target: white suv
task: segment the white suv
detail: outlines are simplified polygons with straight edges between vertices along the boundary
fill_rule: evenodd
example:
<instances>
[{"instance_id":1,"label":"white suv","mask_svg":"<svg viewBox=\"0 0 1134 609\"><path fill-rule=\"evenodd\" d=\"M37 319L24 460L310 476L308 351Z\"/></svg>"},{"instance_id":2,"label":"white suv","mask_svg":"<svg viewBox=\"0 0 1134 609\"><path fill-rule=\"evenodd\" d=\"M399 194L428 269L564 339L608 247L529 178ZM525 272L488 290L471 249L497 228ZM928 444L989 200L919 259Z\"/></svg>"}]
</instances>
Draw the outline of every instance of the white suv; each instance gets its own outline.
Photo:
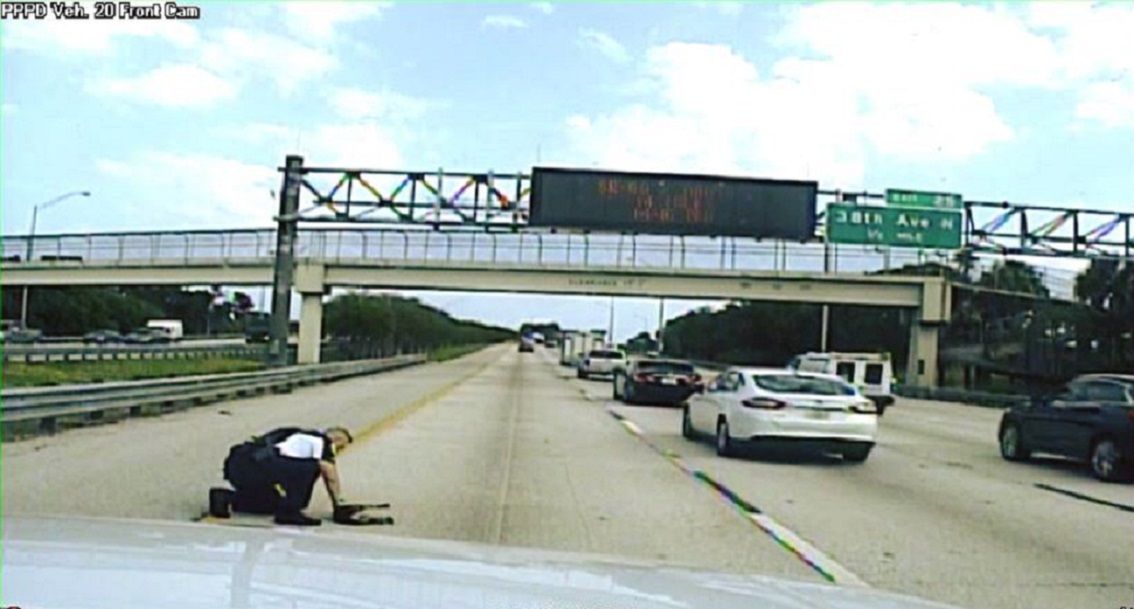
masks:
<instances>
[{"instance_id":1,"label":"white suv","mask_svg":"<svg viewBox=\"0 0 1134 609\"><path fill-rule=\"evenodd\" d=\"M618 350L593 350L580 360L577 369L577 377L583 379L599 375L612 375L615 370L625 365L625 354Z\"/></svg>"}]
</instances>

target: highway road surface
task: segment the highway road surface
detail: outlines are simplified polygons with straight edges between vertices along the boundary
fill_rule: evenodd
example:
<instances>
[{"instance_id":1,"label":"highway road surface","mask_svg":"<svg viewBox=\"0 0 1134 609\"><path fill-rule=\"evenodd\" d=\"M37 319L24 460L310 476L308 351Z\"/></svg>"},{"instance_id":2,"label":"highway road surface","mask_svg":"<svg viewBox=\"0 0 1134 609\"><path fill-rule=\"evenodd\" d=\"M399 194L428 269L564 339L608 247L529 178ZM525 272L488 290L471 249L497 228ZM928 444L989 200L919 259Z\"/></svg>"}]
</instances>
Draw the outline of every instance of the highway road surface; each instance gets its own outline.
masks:
<instances>
[{"instance_id":1,"label":"highway road surface","mask_svg":"<svg viewBox=\"0 0 1134 609\"><path fill-rule=\"evenodd\" d=\"M397 526L348 529L358 535L399 535L594 553L683 566L875 587L974 608L1004 609L1049 607L1114 608L1134 605L1134 486L1097 483L1082 469L1056 460L1018 465L1000 460L994 440L998 411L935 402L902 400L882 418L879 445L866 464L855 465L804 453L759 451L738 459L718 459L708 442L694 444L679 437L679 410L612 404L608 382L575 380L572 371L555 365L551 352L517 353L514 346L499 346L456 360L276 395L210 405L157 418L133 420L2 445L4 514L71 514L189 520L202 516L207 487L220 481L220 463L229 445L274 426L347 424L362 436L339 459L348 499L393 501ZM320 488L310 512L326 517L330 507ZM740 511L725 496L752 505L758 514Z\"/></svg>"}]
</instances>

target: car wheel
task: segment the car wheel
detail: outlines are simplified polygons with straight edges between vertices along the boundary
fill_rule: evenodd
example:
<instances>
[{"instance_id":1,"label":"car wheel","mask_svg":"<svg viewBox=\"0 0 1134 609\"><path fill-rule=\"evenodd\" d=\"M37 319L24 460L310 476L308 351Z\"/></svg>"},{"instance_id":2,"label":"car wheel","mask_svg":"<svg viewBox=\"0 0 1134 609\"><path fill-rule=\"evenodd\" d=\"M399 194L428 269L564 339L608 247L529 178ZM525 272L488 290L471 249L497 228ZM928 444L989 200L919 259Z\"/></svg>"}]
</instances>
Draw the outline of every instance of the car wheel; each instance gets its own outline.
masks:
<instances>
[{"instance_id":1,"label":"car wheel","mask_svg":"<svg viewBox=\"0 0 1134 609\"><path fill-rule=\"evenodd\" d=\"M691 422L689 408L687 407L683 408L682 426L682 436L687 439L694 440L696 436L695 430L693 428Z\"/></svg>"},{"instance_id":2,"label":"car wheel","mask_svg":"<svg viewBox=\"0 0 1134 609\"><path fill-rule=\"evenodd\" d=\"M636 398L634 388L634 384L625 378L623 384L623 402L627 404L635 404Z\"/></svg>"},{"instance_id":3,"label":"car wheel","mask_svg":"<svg viewBox=\"0 0 1134 609\"><path fill-rule=\"evenodd\" d=\"M619 400L622 398L622 394L620 391L620 385L623 381L622 380L623 376L619 374L615 374L612 379L612 398L615 400Z\"/></svg>"},{"instance_id":4,"label":"car wheel","mask_svg":"<svg viewBox=\"0 0 1134 609\"><path fill-rule=\"evenodd\" d=\"M1014 423L1008 423L1001 432L999 441L1001 454L1004 459L1011 461L1021 461L1030 458L1030 450L1025 446L1022 434L1018 425Z\"/></svg>"},{"instance_id":5,"label":"car wheel","mask_svg":"<svg viewBox=\"0 0 1134 609\"><path fill-rule=\"evenodd\" d=\"M1109 437L1105 437L1096 441L1092 447L1090 455L1090 465L1093 473L1100 480L1110 482L1126 479L1129 475L1129 468L1124 462L1124 457L1117 443Z\"/></svg>"},{"instance_id":6,"label":"car wheel","mask_svg":"<svg viewBox=\"0 0 1134 609\"><path fill-rule=\"evenodd\" d=\"M868 457L874 445L862 443L864 444L857 444L845 447L841 451L843 459L849 462L860 463L865 461Z\"/></svg>"},{"instance_id":7,"label":"car wheel","mask_svg":"<svg viewBox=\"0 0 1134 609\"><path fill-rule=\"evenodd\" d=\"M729 427L726 420L721 419L717 425L715 445L717 454L723 457L731 457L734 453L734 449L731 438L729 434Z\"/></svg>"}]
</instances>

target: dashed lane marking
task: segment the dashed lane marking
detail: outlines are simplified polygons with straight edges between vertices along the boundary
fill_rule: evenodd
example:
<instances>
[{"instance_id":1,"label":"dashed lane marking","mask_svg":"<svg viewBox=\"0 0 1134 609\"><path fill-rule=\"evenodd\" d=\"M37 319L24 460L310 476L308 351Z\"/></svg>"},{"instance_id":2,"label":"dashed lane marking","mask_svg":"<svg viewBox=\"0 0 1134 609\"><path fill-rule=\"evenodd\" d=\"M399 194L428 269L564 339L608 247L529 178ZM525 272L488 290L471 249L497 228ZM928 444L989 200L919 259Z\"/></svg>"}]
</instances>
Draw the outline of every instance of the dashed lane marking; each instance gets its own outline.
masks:
<instances>
[{"instance_id":1,"label":"dashed lane marking","mask_svg":"<svg viewBox=\"0 0 1134 609\"><path fill-rule=\"evenodd\" d=\"M626 431L692 478L714 490L719 497L736 509L741 515L774 540L778 545L792 554L829 582L850 587L869 588L868 584L849 570L755 506L703 471L689 466L679 455L652 442L638 425L608 407L607 412L621 424Z\"/></svg>"}]
</instances>

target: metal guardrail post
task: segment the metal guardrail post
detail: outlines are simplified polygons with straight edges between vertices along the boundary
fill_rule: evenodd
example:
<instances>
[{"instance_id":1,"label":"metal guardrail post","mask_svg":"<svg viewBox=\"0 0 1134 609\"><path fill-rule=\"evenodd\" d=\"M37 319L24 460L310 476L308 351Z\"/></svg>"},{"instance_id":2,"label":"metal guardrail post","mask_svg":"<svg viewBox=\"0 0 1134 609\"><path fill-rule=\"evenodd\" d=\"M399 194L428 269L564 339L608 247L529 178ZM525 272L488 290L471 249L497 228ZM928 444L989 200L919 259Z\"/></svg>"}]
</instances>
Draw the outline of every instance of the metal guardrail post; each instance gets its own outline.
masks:
<instances>
[{"instance_id":1,"label":"metal guardrail post","mask_svg":"<svg viewBox=\"0 0 1134 609\"><path fill-rule=\"evenodd\" d=\"M446 240L446 262L451 261L452 247L452 236L448 233L444 233Z\"/></svg>"},{"instance_id":2,"label":"metal guardrail post","mask_svg":"<svg viewBox=\"0 0 1134 609\"><path fill-rule=\"evenodd\" d=\"M489 233L492 241L492 254L491 261L496 264L497 258L497 238L495 234Z\"/></svg>"},{"instance_id":3,"label":"metal guardrail post","mask_svg":"<svg viewBox=\"0 0 1134 609\"><path fill-rule=\"evenodd\" d=\"M543 262L543 256L542 258L543 250L543 240L541 234L537 234L537 265L542 266Z\"/></svg>"},{"instance_id":4,"label":"metal guardrail post","mask_svg":"<svg viewBox=\"0 0 1134 609\"><path fill-rule=\"evenodd\" d=\"M402 260L405 261L409 259L409 239L407 231L399 231L399 233L403 239L403 253Z\"/></svg>"}]
</instances>

